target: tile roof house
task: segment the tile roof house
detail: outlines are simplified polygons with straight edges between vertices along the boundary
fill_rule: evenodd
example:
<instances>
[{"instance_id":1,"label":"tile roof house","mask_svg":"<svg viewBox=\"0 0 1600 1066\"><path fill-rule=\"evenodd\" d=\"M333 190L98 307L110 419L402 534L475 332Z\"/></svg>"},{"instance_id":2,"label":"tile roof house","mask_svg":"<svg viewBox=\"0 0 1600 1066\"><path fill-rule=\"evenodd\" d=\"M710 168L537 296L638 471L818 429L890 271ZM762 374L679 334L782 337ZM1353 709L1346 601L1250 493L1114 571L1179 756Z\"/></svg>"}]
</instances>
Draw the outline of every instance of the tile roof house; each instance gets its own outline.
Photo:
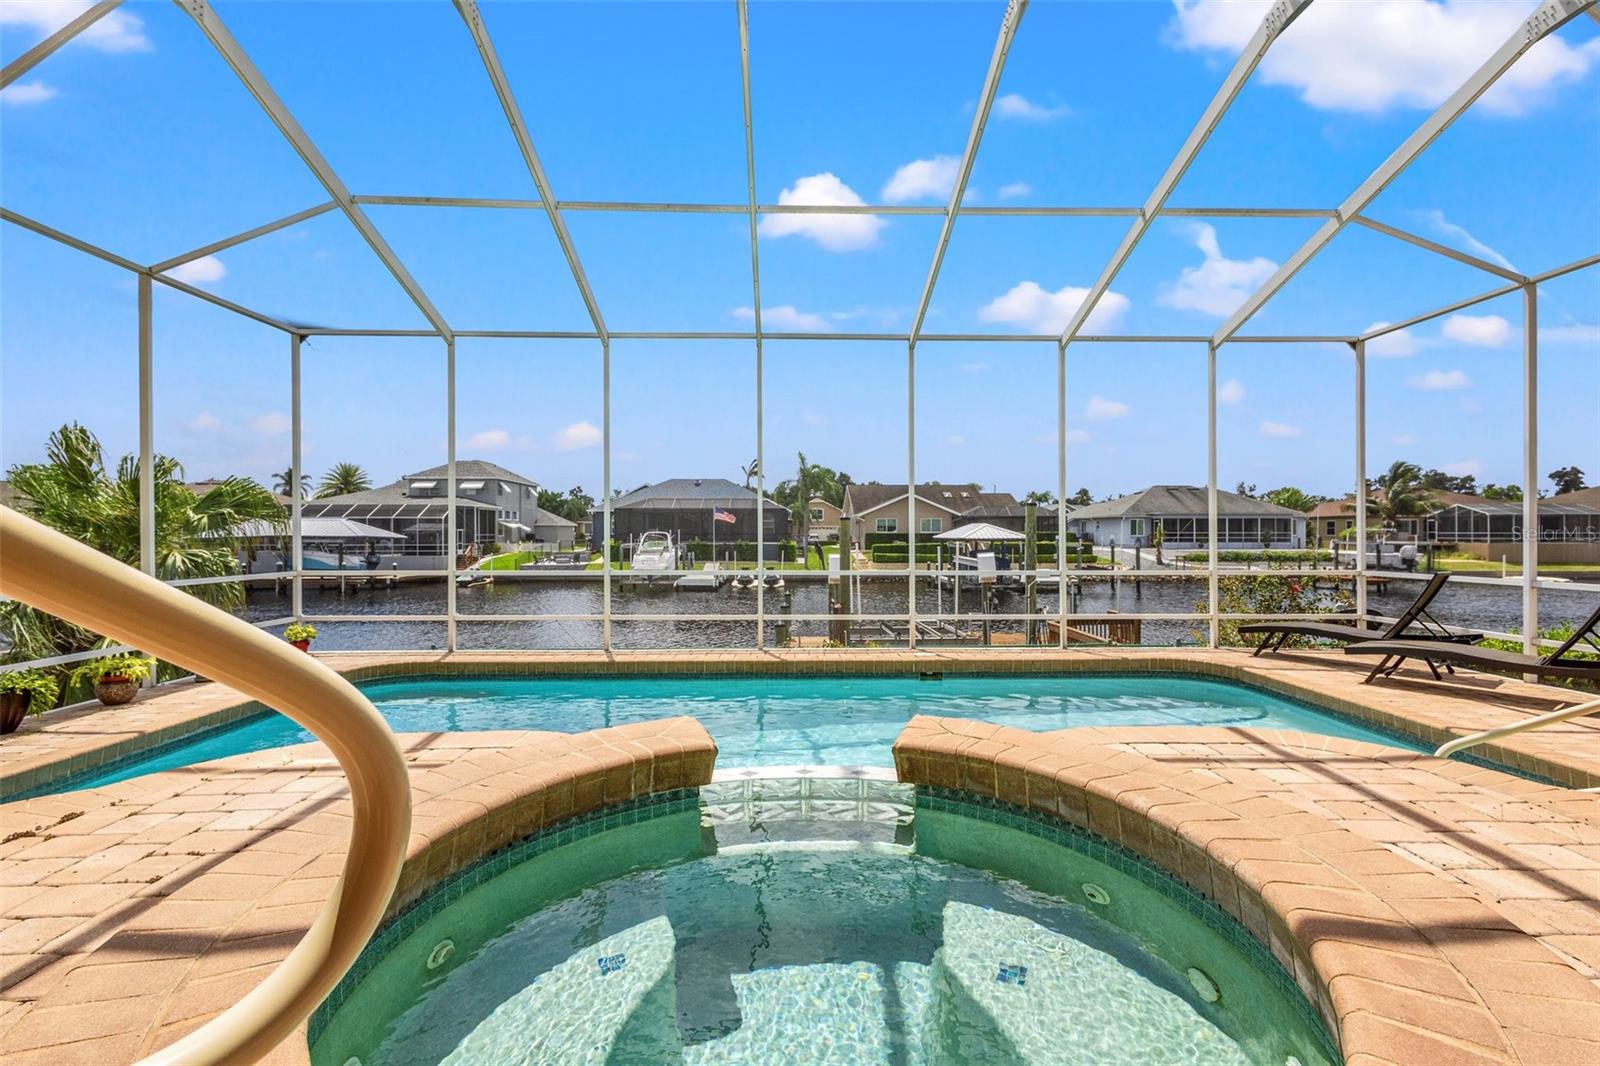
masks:
<instances>
[{"instance_id":1,"label":"tile roof house","mask_svg":"<svg viewBox=\"0 0 1600 1066\"><path fill-rule=\"evenodd\" d=\"M970 522L985 522L1016 531L1023 530L1025 508L1011 493L983 492L977 484L928 482L917 485L915 496L917 531L919 537L931 536ZM843 511L850 519L852 544L863 547L866 534L908 535L911 509L906 484L852 484L846 486ZM1042 507L1038 511L1038 526L1040 534L1053 534L1055 530L1055 509Z\"/></svg>"},{"instance_id":2,"label":"tile roof house","mask_svg":"<svg viewBox=\"0 0 1600 1066\"><path fill-rule=\"evenodd\" d=\"M611 506L615 538L624 544L656 529L670 533L680 542L694 539L730 541L757 539L757 492L729 480L720 478L678 478L645 485L613 498ZM762 539L773 545L791 536L789 509L768 497L763 507L765 525ZM590 513L595 542L605 540L605 511L598 506ZM735 521L713 524L713 512L732 513Z\"/></svg>"},{"instance_id":3,"label":"tile roof house","mask_svg":"<svg viewBox=\"0 0 1600 1066\"><path fill-rule=\"evenodd\" d=\"M1156 528L1161 528L1164 546L1170 549L1205 547L1208 543L1209 513L1207 488L1181 485L1158 485L1114 499L1078 508L1068 518L1069 529L1102 545L1114 541L1121 546L1150 546ZM1306 514L1264 500L1226 491L1218 492L1219 546L1232 548L1299 547L1306 543Z\"/></svg>"}]
</instances>

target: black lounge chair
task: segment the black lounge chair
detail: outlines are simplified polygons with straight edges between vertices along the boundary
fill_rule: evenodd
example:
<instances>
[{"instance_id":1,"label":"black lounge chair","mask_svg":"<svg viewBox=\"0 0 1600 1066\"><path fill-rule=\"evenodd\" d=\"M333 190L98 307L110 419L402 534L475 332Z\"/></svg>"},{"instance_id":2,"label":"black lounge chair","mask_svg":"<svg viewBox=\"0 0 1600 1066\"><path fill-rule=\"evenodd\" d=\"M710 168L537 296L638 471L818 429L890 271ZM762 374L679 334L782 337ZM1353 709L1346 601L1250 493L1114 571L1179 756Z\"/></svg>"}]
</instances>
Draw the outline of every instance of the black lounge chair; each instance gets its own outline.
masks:
<instances>
[{"instance_id":1,"label":"black lounge chair","mask_svg":"<svg viewBox=\"0 0 1600 1066\"><path fill-rule=\"evenodd\" d=\"M1450 575L1446 573L1436 573L1408 608L1392 623L1382 628L1373 627L1365 618L1342 622L1283 621L1241 625L1238 630L1241 635L1262 635L1253 655L1279 650L1292 636L1306 636L1352 644L1369 641L1402 639L1467 643L1475 643L1482 634L1450 630L1427 613L1427 609ZM1415 632L1406 632L1414 624L1419 627Z\"/></svg>"},{"instance_id":2,"label":"black lounge chair","mask_svg":"<svg viewBox=\"0 0 1600 1066\"><path fill-rule=\"evenodd\" d=\"M1392 674L1408 657L1426 660L1436 679L1441 678L1437 666L1442 663L1448 670L1455 665L1557 678L1578 678L1600 681L1600 659L1578 659L1565 657L1581 643L1587 643L1596 653L1600 653L1600 639L1596 636L1600 623L1600 607L1559 647L1543 657L1496 649L1414 640L1381 640L1352 645L1344 649L1347 654L1367 654L1381 656L1380 661L1367 676L1365 683Z\"/></svg>"}]
</instances>

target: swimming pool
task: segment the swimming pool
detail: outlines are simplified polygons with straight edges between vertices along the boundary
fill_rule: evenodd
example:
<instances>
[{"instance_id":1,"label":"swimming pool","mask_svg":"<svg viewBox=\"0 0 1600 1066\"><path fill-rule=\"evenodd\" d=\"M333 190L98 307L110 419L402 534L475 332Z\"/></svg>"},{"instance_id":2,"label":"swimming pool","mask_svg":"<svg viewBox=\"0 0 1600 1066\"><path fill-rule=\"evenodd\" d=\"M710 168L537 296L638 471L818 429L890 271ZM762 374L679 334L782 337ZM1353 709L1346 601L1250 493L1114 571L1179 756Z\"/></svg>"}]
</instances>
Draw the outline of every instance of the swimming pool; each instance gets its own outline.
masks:
<instances>
[{"instance_id":1,"label":"swimming pool","mask_svg":"<svg viewBox=\"0 0 1600 1066\"><path fill-rule=\"evenodd\" d=\"M1111 865L1015 829L917 806L914 847L869 840L796 840L707 847L697 808L591 834L442 888L413 908L406 936L383 935L311 1024L312 1063L426 1066L437 1063L1073 1063L1327 1066L1338 1054L1287 976L1243 933L1197 919L1205 904L1157 872Z\"/></svg>"},{"instance_id":2,"label":"swimming pool","mask_svg":"<svg viewBox=\"0 0 1600 1066\"><path fill-rule=\"evenodd\" d=\"M520 730L582 731L677 715L693 715L719 744L717 766L852 765L892 767L891 744L905 723L916 714L959 716L1037 731L1087 726L1196 725L1291 729L1396 745L1395 739L1343 718L1244 685L1182 676L962 676L931 680L903 677L727 677L530 679L412 679L369 682L360 686L397 732ZM309 741L312 736L285 716L268 714L116 764L98 776L71 783L72 787L90 787L203 761Z\"/></svg>"}]
</instances>

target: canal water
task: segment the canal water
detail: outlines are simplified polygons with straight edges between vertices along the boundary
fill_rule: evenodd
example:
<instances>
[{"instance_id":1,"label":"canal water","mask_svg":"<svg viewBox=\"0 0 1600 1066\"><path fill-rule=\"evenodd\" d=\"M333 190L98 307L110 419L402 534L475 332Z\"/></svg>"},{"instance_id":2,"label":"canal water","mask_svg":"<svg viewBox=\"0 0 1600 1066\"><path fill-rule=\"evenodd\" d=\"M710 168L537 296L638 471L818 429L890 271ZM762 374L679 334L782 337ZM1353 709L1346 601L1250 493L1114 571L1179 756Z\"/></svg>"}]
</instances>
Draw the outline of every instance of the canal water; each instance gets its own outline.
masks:
<instances>
[{"instance_id":1,"label":"canal water","mask_svg":"<svg viewBox=\"0 0 1600 1066\"><path fill-rule=\"evenodd\" d=\"M576 580L500 581L488 586L458 589L458 644L465 649L589 649L601 646L600 621L471 621L474 616L525 614L560 615L597 614L602 610L602 584L594 580ZM618 583L613 587L612 614L647 615L647 621L613 621L613 645L621 649L737 648L755 646L755 594L728 587L712 592L628 588ZM1205 611L1206 583L1203 577L1136 581L1109 577L1083 580L1074 613L1176 614ZM441 582L417 582L347 594L307 587L304 606L308 616L324 615L424 615L445 613L445 585ZM1451 582L1433 603L1432 616L1447 624L1503 632L1521 627L1521 591L1517 586ZM391 622L318 622L317 650L433 649L445 646L444 623L420 620ZM1600 592L1546 589L1539 594L1542 626L1581 621L1600 600ZM905 614L906 578L862 580L859 614ZM1176 619L1143 622L1143 643L1155 645L1197 644L1204 641L1204 621ZM1392 616L1404 610L1421 588L1420 582L1396 580L1368 595L1372 612ZM793 613L823 615L828 611L828 585L820 581L793 581L787 587ZM918 615L955 617L951 591L922 579L918 592ZM258 621L288 613L288 594L262 590L251 593L247 616ZM781 611L782 593L767 593L767 642L772 644ZM1002 592L992 613L1023 614L1023 595ZM827 622L792 622L792 633L809 636L825 636ZM682 617L689 614L746 615L750 620L695 621ZM1039 593L1040 614L1058 610L1056 593ZM961 617L977 609L972 588L962 590ZM996 630L1022 631L1021 621L993 623Z\"/></svg>"}]
</instances>

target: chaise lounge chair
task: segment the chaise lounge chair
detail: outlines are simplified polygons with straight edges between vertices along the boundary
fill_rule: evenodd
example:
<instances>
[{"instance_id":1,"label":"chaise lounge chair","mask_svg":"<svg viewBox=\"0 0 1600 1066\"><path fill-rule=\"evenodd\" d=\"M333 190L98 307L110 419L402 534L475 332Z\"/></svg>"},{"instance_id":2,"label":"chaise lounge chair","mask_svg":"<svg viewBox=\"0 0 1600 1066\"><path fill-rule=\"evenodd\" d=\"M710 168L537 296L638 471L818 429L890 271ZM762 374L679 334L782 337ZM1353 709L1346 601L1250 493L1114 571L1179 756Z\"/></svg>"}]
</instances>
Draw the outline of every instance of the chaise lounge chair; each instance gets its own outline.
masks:
<instances>
[{"instance_id":1,"label":"chaise lounge chair","mask_svg":"<svg viewBox=\"0 0 1600 1066\"><path fill-rule=\"evenodd\" d=\"M1352 644L1371 641L1400 639L1465 643L1475 643L1482 634L1450 630L1427 613L1427 608L1450 576L1446 573L1436 573L1406 610L1391 624L1377 629L1365 618L1342 622L1286 621L1248 624L1238 627L1240 635L1262 635L1253 655L1279 650L1292 636L1306 636ZM1414 623L1420 627L1414 632L1406 632Z\"/></svg>"},{"instance_id":2,"label":"chaise lounge chair","mask_svg":"<svg viewBox=\"0 0 1600 1066\"><path fill-rule=\"evenodd\" d=\"M1578 659L1565 657L1581 643L1586 643L1600 654L1600 638L1596 635L1600 622L1600 608L1597 608L1560 647L1542 657L1495 649L1417 640L1378 640L1352 645L1344 649L1347 654L1368 654L1382 657L1364 681L1392 674L1408 657L1426 660L1436 679L1440 678L1438 663L1448 668L1455 665L1557 678L1578 678L1600 681L1600 659Z\"/></svg>"}]
</instances>

